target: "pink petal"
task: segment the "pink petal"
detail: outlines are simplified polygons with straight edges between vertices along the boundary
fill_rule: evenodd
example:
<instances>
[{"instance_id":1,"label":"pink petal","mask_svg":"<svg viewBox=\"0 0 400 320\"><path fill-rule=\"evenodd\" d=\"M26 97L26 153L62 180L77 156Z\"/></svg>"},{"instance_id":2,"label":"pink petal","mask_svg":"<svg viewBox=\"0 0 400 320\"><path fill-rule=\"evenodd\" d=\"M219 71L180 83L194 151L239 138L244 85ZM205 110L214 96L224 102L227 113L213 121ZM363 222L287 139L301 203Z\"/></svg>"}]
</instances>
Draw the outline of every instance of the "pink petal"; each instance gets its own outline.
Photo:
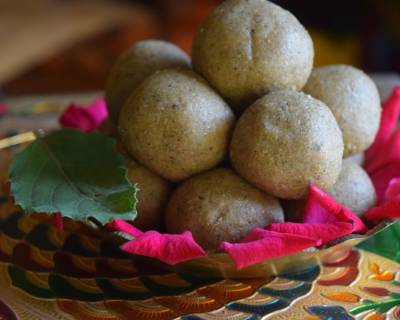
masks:
<instances>
[{"instance_id":1,"label":"pink petal","mask_svg":"<svg viewBox=\"0 0 400 320\"><path fill-rule=\"evenodd\" d=\"M362 234L369 230L368 229L364 223L359 216L358 216L345 207L342 206L342 209L339 215L343 217L343 219L338 219L338 222L348 222L352 223L353 227L352 233L358 233Z\"/></svg>"},{"instance_id":2,"label":"pink petal","mask_svg":"<svg viewBox=\"0 0 400 320\"><path fill-rule=\"evenodd\" d=\"M291 254L312 246L317 246L331 241L354 232L363 232L367 229L359 217L346 208L342 206L327 194L315 186L310 186L308 199L305 211L304 223L277 223L269 225L265 229L255 228L239 243L232 243L224 242L219 246L228 253L234 261L237 268L239 269L261 261Z\"/></svg>"},{"instance_id":3,"label":"pink petal","mask_svg":"<svg viewBox=\"0 0 400 320\"><path fill-rule=\"evenodd\" d=\"M396 126L400 111L400 86L396 86L388 100L384 103L380 126L380 128L378 132L374 142L365 153L365 167L368 168L374 160L377 155L380 151L383 145L385 145L390 138Z\"/></svg>"},{"instance_id":4,"label":"pink petal","mask_svg":"<svg viewBox=\"0 0 400 320\"><path fill-rule=\"evenodd\" d=\"M181 234L176 235L168 234L161 234L156 231L147 231L133 240L126 243L121 246L122 250L130 253L149 257L158 259L168 264L173 265L177 263L205 256L205 252L193 239L191 232L187 231Z\"/></svg>"},{"instance_id":5,"label":"pink petal","mask_svg":"<svg viewBox=\"0 0 400 320\"><path fill-rule=\"evenodd\" d=\"M363 233L367 230L366 226L358 216L345 207L341 205L334 199L314 185L311 185L309 189L308 197L304 215L303 223L320 224L329 224L339 222L351 222L353 225L353 232Z\"/></svg>"},{"instance_id":6,"label":"pink petal","mask_svg":"<svg viewBox=\"0 0 400 320\"><path fill-rule=\"evenodd\" d=\"M365 218L369 221L375 225L381 222L382 221L390 219L399 219L400 217L400 203L396 198L396 201L392 201L382 204L384 205L374 207L368 210L364 215Z\"/></svg>"},{"instance_id":7,"label":"pink petal","mask_svg":"<svg viewBox=\"0 0 400 320\"><path fill-rule=\"evenodd\" d=\"M394 201L394 200L399 198L400 196L400 177L396 178L394 178L390 180L387 188L384 195L384 202Z\"/></svg>"},{"instance_id":8,"label":"pink petal","mask_svg":"<svg viewBox=\"0 0 400 320\"><path fill-rule=\"evenodd\" d=\"M62 230L64 229L64 225L61 213L59 212L58 212L54 214L54 222L55 226L58 230Z\"/></svg>"},{"instance_id":9,"label":"pink petal","mask_svg":"<svg viewBox=\"0 0 400 320\"><path fill-rule=\"evenodd\" d=\"M85 108L84 109L93 120L96 126L96 129L107 119L108 115L108 111L106 105L106 103L104 97L102 97L90 104Z\"/></svg>"},{"instance_id":10,"label":"pink petal","mask_svg":"<svg viewBox=\"0 0 400 320\"><path fill-rule=\"evenodd\" d=\"M339 221L336 215L341 209L339 204L332 198L327 194L312 184L309 188L308 196L304 212L303 221L305 223L331 223Z\"/></svg>"},{"instance_id":11,"label":"pink petal","mask_svg":"<svg viewBox=\"0 0 400 320\"><path fill-rule=\"evenodd\" d=\"M320 241L306 237L292 234L287 234L270 231L263 229L257 228L252 230L244 240L240 243L221 242L220 248L227 252L233 260L237 269L240 269L262 261L288 255L294 253L298 252L307 248L320 245Z\"/></svg>"},{"instance_id":12,"label":"pink petal","mask_svg":"<svg viewBox=\"0 0 400 320\"><path fill-rule=\"evenodd\" d=\"M377 203L378 205L383 203L385 197L385 193L388 187L390 182L393 178L400 177L400 161L393 161L378 170L370 175L370 177L374 185L377 196Z\"/></svg>"},{"instance_id":13,"label":"pink petal","mask_svg":"<svg viewBox=\"0 0 400 320\"><path fill-rule=\"evenodd\" d=\"M93 119L85 112L83 108L71 104L63 113L59 119L59 124L60 122L61 127L75 128L87 132L92 131L95 125Z\"/></svg>"},{"instance_id":14,"label":"pink petal","mask_svg":"<svg viewBox=\"0 0 400 320\"><path fill-rule=\"evenodd\" d=\"M86 106L81 106L73 104L73 103L68 106L59 119L59 122L62 127L66 127L79 129L83 131L88 132L96 130L107 117L108 115L104 98L101 98Z\"/></svg>"},{"instance_id":15,"label":"pink petal","mask_svg":"<svg viewBox=\"0 0 400 320\"><path fill-rule=\"evenodd\" d=\"M365 167L366 171L371 175L373 173L391 162L400 160L400 130L396 130L392 136L387 140L387 142L381 145L378 153L376 153L369 163Z\"/></svg>"},{"instance_id":16,"label":"pink petal","mask_svg":"<svg viewBox=\"0 0 400 320\"><path fill-rule=\"evenodd\" d=\"M332 241L349 234L353 233L353 224L348 222L333 222L335 223L324 224L316 223L312 224L308 223L275 223L270 225L265 229L272 231L281 233L292 234L307 237L313 239L320 239L322 244L325 244Z\"/></svg>"},{"instance_id":17,"label":"pink petal","mask_svg":"<svg viewBox=\"0 0 400 320\"><path fill-rule=\"evenodd\" d=\"M109 230L112 231L117 231L125 233L135 237L142 236L143 232L129 223L123 220L119 219L114 219L104 226Z\"/></svg>"},{"instance_id":18,"label":"pink petal","mask_svg":"<svg viewBox=\"0 0 400 320\"><path fill-rule=\"evenodd\" d=\"M126 221L119 219L114 219L106 225L107 229L126 233L135 237L135 239L125 243L121 247L122 250L134 254L155 258L172 265L181 262L196 258L205 256L205 252L193 239L191 232L186 231L182 234L177 235L167 234L161 234L156 231L151 231L143 232Z\"/></svg>"},{"instance_id":19,"label":"pink petal","mask_svg":"<svg viewBox=\"0 0 400 320\"><path fill-rule=\"evenodd\" d=\"M261 228L254 228L239 242L242 243L246 243L254 241L259 240L266 238L266 236L271 235L275 235L274 232L269 232L265 229Z\"/></svg>"},{"instance_id":20,"label":"pink petal","mask_svg":"<svg viewBox=\"0 0 400 320\"><path fill-rule=\"evenodd\" d=\"M8 107L5 103L0 103L0 116L3 112L4 113L7 111Z\"/></svg>"}]
</instances>

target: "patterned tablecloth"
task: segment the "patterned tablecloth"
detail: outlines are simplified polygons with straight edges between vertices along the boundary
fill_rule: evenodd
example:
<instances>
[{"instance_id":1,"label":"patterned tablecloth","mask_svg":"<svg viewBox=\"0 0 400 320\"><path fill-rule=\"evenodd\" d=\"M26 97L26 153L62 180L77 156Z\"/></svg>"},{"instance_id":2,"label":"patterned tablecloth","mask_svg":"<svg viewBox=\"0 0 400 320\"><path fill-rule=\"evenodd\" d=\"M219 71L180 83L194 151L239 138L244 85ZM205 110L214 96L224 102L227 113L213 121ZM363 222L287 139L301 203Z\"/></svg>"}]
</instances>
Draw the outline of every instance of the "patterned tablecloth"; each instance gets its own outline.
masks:
<instances>
[{"instance_id":1,"label":"patterned tablecloth","mask_svg":"<svg viewBox=\"0 0 400 320\"><path fill-rule=\"evenodd\" d=\"M55 229L51 217L41 214L25 215L4 196L0 196L0 319L8 320L15 319L85 319L89 320L104 319L110 320L125 319L183 319L187 320L208 319L294 319L299 320L400 319L400 222L391 224L371 237L360 242L349 241L339 246L331 248L316 262L300 266L290 265L276 277L269 276L244 279L226 279L205 274L201 271L197 274L175 273L122 252L118 247L121 239L96 231L76 222L67 222L63 231ZM4 177L12 154L15 150L0 150L0 178Z\"/></svg>"}]
</instances>

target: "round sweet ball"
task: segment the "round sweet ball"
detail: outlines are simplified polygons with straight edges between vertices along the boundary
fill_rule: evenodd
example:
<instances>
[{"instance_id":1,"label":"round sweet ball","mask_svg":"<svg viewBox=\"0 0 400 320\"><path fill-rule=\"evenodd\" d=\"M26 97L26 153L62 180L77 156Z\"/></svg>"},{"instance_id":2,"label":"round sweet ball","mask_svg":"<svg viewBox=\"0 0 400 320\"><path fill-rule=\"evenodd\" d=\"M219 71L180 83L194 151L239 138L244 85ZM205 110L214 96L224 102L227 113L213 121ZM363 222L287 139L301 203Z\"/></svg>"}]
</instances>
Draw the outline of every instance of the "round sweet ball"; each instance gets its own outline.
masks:
<instances>
[{"instance_id":1,"label":"round sweet ball","mask_svg":"<svg viewBox=\"0 0 400 320\"><path fill-rule=\"evenodd\" d=\"M361 215L374 205L376 202L376 196L375 189L367 173L357 164L350 160L344 160L342 166L341 172L337 181L332 187L327 190L335 199L356 214Z\"/></svg>"},{"instance_id":2,"label":"round sweet ball","mask_svg":"<svg viewBox=\"0 0 400 320\"><path fill-rule=\"evenodd\" d=\"M219 95L215 93L201 77L189 70L177 70L169 69L156 72L144 80L128 99L122 108L119 121L119 130L120 136L131 156L152 171L171 181L181 181L193 175L212 168L221 162L226 156L230 137L235 119L232 111Z\"/></svg>"},{"instance_id":3,"label":"round sweet ball","mask_svg":"<svg viewBox=\"0 0 400 320\"><path fill-rule=\"evenodd\" d=\"M144 40L136 43L124 52L113 67L108 78L105 91L105 97L109 114L113 122L117 124L120 110L124 102L130 95L135 87L148 76L158 70L167 68L190 67L190 58L186 53L172 43L158 40Z\"/></svg>"},{"instance_id":4,"label":"round sweet ball","mask_svg":"<svg viewBox=\"0 0 400 320\"><path fill-rule=\"evenodd\" d=\"M220 93L232 107L239 111L247 107L258 98L273 90L282 89L302 89L312 71L314 52L312 40L307 31L291 13L266 0L228 0L215 9L199 28L194 39L192 51L193 68L207 79Z\"/></svg>"},{"instance_id":5,"label":"round sweet ball","mask_svg":"<svg viewBox=\"0 0 400 320\"><path fill-rule=\"evenodd\" d=\"M219 168L201 174L191 178L180 185L174 192L171 197L166 210L166 223L167 231L173 233L180 233L189 229L193 234L195 240L206 249L216 249L221 241L237 242L255 227L263 227L271 223L283 221L283 212L278 200L253 187L236 174L231 169Z\"/></svg>"},{"instance_id":6,"label":"round sweet ball","mask_svg":"<svg viewBox=\"0 0 400 320\"><path fill-rule=\"evenodd\" d=\"M344 159L355 163L362 167L364 163L365 159L365 157L364 153L357 153L359 154L355 154Z\"/></svg>"},{"instance_id":7,"label":"round sweet ball","mask_svg":"<svg viewBox=\"0 0 400 320\"><path fill-rule=\"evenodd\" d=\"M380 98L375 84L367 75L360 70L351 66L345 65L332 65L318 68L313 71L304 89L305 92L322 101L331 109L343 133L344 147L344 156L347 157L351 155L359 153L367 149L373 142L379 128L381 112Z\"/></svg>"},{"instance_id":8,"label":"round sweet ball","mask_svg":"<svg viewBox=\"0 0 400 320\"><path fill-rule=\"evenodd\" d=\"M343 145L342 134L332 113L325 104L303 93L289 90L282 90L273 92L259 99L245 111L239 119L234 131L230 149L232 164L239 174L251 183L268 193L283 199L297 199L305 197L311 182L323 188L328 188L336 182L340 172L343 153Z\"/></svg>"},{"instance_id":9,"label":"round sweet ball","mask_svg":"<svg viewBox=\"0 0 400 320\"><path fill-rule=\"evenodd\" d=\"M128 166L128 177L131 182L136 184L138 188L137 199L138 199L137 208L137 215L134 221L134 225L143 230L158 229L164 225L164 211L168 201L169 196L171 192L171 184L159 176L132 160Z\"/></svg>"}]
</instances>

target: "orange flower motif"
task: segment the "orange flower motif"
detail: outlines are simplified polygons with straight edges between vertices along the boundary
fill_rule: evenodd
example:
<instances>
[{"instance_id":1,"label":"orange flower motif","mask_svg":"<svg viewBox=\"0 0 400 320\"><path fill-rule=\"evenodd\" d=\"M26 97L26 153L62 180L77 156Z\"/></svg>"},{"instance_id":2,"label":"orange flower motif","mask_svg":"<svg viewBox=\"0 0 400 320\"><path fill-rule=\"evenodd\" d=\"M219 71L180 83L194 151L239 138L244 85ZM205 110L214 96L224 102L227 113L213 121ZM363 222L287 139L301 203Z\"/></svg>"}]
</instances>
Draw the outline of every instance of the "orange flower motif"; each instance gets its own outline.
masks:
<instances>
[{"instance_id":1,"label":"orange flower motif","mask_svg":"<svg viewBox=\"0 0 400 320\"><path fill-rule=\"evenodd\" d=\"M336 293L331 293L323 296L330 300L342 302L355 303L360 301L360 297L357 295L351 293L345 292L334 292Z\"/></svg>"},{"instance_id":2,"label":"orange flower motif","mask_svg":"<svg viewBox=\"0 0 400 320\"><path fill-rule=\"evenodd\" d=\"M369 268L372 273L369 277L371 279L373 279L383 281L392 281L394 278L394 273L390 271L386 270L384 271L380 271L380 267L375 263L371 263L369 266Z\"/></svg>"}]
</instances>

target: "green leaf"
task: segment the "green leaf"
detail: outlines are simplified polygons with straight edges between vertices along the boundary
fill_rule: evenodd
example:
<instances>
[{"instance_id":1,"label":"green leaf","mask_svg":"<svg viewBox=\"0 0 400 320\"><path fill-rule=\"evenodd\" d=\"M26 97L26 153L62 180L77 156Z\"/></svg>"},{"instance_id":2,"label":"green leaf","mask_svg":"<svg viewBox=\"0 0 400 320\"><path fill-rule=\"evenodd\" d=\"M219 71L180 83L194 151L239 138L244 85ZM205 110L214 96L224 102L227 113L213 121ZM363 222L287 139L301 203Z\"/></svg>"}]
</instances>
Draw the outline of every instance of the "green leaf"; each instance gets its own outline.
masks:
<instances>
[{"instance_id":1,"label":"green leaf","mask_svg":"<svg viewBox=\"0 0 400 320\"><path fill-rule=\"evenodd\" d=\"M396 262L400 262L400 221L396 221L377 232L363 241L356 245L356 248L375 253L376 254L387 258ZM392 245L388 245L389 242Z\"/></svg>"},{"instance_id":2,"label":"green leaf","mask_svg":"<svg viewBox=\"0 0 400 320\"><path fill-rule=\"evenodd\" d=\"M398 281L394 280L393 282L392 280L392 284L396 286L400 286L400 281Z\"/></svg>"},{"instance_id":3,"label":"green leaf","mask_svg":"<svg viewBox=\"0 0 400 320\"><path fill-rule=\"evenodd\" d=\"M116 150L114 140L98 133L84 133L71 129L62 129L48 136L39 138L14 157L10 170L11 184L11 190L17 204L21 206L27 213L38 212L54 213L58 212L75 220L82 220L93 217L103 224L114 218L133 220L136 215L136 187L129 182L124 159Z\"/></svg>"},{"instance_id":4,"label":"green leaf","mask_svg":"<svg viewBox=\"0 0 400 320\"><path fill-rule=\"evenodd\" d=\"M377 311L381 313L385 313L387 312L394 307L400 305L400 300L398 299L391 299L389 300L381 301L377 303L376 311Z\"/></svg>"},{"instance_id":5,"label":"green leaf","mask_svg":"<svg viewBox=\"0 0 400 320\"><path fill-rule=\"evenodd\" d=\"M392 292L388 294L390 295L389 296L396 299L400 299L400 293Z\"/></svg>"}]
</instances>

